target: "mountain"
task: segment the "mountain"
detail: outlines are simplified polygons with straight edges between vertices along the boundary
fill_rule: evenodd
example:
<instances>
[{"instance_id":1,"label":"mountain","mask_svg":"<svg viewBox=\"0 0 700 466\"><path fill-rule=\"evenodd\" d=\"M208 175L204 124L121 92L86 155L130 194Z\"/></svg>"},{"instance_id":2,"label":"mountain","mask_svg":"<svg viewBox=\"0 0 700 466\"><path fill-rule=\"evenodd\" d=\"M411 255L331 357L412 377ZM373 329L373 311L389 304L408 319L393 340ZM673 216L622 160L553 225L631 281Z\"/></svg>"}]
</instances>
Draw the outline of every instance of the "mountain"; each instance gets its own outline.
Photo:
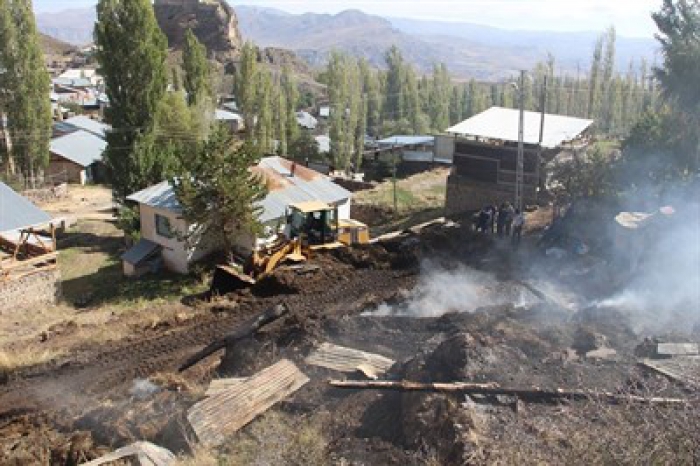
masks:
<instances>
[{"instance_id":1,"label":"mountain","mask_svg":"<svg viewBox=\"0 0 700 466\"><path fill-rule=\"evenodd\" d=\"M545 60L549 51L553 54L561 71L575 74L578 66L587 69L597 33L576 33L512 31L466 23L456 23L380 17L366 14L356 10L347 10L336 15L322 14L291 14L277 10L252 6L236 6L242 36L264 46L282 46L294 50L313 65L322 65L332 49L367 58L375 66L384 66L384 53L392 45L399 47L407 60L414 64L420 72L430 72L433 62L445 62L454 75L464 78L473 77L484 80L492 80L512 76L518 69L529 69L537 62ZM656 43L650 39L629 39L618 36L617 45L618 62L621 69L625 69L631 59L638 60L643 57L652 62Z\"/></svg>"},{"instance_id":2,"label":"mountain","mask_svg":"<svg viewBox=\"0 0 700 466\"><path fill-rule=\"evenodd\" d=\"M65 42L76 45L85 45L93 42L93 30L96 19L96 10L93 6L92 8L70 9L55 13L42 13L36 14L37 26L42 33Z\"/></svg>"},{"instance_id":3,"label":"mountain","mask_svg":"<svg viewBox=\"0 0 700 466\"><path fill-rule=\"evenodd\" d=\"M64 56L78 52L78 48L73 45L56 39L45 34L40 33L39 36L41 47L43 52L46 57Z\"/></svg>"},{"instance_id":4,"label":"mountain","mask_svg":"<svg viewBox=\"0 0 700 466\"><path fill-rule=\"evenodd\" d=\"M434 62L445 62L454 75L465 79L472 77L482 80L496 80L509 77L521 69L530 69L535 63L545 60L549 51L555 56L559 71L574 74L578 68L587 71L597 33L591 32L570 33L535 31L507 30L467 23L431 21L400 18L383 18L352 9L335 15L325 14L292 14L276 9L251 6L236 6L235 10L243 40L251 40L261 47L273 47L293 50L313 66L323 66L331 50L339 50L368 59L374 66L384 66L384 54L391 45L396 45L402 50L404 57L423 73L430 72ZM37 15L38 28L44 33L73 44L83 44L91 41L95 14L94 8L68 10L63 12ZM653 63L657 43L652 39L635 39L617 37L617 61L621 71L625 71L630 61L644 58Z\"/></svg>"}]
</instances>

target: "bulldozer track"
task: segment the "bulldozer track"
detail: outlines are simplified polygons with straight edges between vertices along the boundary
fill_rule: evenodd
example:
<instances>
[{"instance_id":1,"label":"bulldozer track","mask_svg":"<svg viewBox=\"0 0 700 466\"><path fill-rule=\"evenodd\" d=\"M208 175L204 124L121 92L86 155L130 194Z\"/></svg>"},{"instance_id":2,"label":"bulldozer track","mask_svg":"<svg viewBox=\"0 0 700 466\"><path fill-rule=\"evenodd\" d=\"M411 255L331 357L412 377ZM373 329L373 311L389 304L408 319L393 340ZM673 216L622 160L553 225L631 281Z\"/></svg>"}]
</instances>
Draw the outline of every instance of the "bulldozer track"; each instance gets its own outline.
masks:
<instances>
[{"instance_id":1,"label":"bulldozer track","mask_svg":"<svg viewBox=\"0 0 700 466\"><path fill-rule=\"evenodd\" d=\"M368 269L352 272L346 279L334 284L324 292L270 297L256 300L254 304L222 317L210 315L199 318L188 325L137 341L119 342L98 350L88 357L68 361L60 366L10 381L0 388L0 423L5 424L18 416L34 413L61 411L78 412L110 395L131 385L135 379L145 378L158 372L175 371L179 364L203 346L235 330L236 326L270 306L281 303L285 304L292 313L313 311L323 313L355 312L365 296L378 292L397 289L411 284L415 279L415 274Z\"/></svg>"}]
</instances>

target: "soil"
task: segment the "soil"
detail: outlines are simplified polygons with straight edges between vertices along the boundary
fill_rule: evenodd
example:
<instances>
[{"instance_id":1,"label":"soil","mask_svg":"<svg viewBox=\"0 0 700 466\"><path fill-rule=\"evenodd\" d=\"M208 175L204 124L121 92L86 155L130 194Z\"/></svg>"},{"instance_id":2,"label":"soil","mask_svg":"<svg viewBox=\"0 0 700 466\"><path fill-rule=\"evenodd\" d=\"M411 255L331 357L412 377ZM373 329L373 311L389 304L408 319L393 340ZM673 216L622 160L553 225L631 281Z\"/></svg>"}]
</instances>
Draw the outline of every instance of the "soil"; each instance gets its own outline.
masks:
<instances>
[{"instance_id":1,"label":"soil","mask_svg":"<svg viewBox=\"0 0 700 466\"><path fill-rule=\"evenodd\" d=\"M404 302L419 282L424 261L470 267L491 274L504 291L529 277L529 262L537 252L526 241L518 252L496 239L463 229L438 226L425 229L420 235L408 234L386 243L319 253L307 268L282 268L252 289L237 291L208 305L212 312L150 330L138 329L126 340L102 345L55 363L14 372L0 388L0 464L74 464L138 439L149 440L178 452L187 451L194 437L185 420L186 410L200 398L211 377L249 375L284 357L295 361L311 381L277 408L295 416L324 419L329 437L329 454L334 464L423 464L430 459L445 465L476 461L486 438L510 422L523 405L513 397L450 396L438 393L406 393L332 389L326 381L330 378L356 377L304 364L304 358L313 347L325 341L380 354L397 361L385 378L432 382L494 382L507 387L580 388L636 393L653 388L659 396L682 394L677 387L636 367L634 348L642 339L633 333L621 315L584 310L577 314L548 300L526 306L504 304L428 318L366 315L366 310ZM179 375L177 367L204 346L232 332L247 319L280 304L290 312L248 339L210 357ZM604 360L588 358L586 352L602 347L615 348L615 356ZM534 403L526 407L541 416L558 409L555 405ZM587 293L595 289L595 279L577 286Z\"/></svg>"}]
</instances>

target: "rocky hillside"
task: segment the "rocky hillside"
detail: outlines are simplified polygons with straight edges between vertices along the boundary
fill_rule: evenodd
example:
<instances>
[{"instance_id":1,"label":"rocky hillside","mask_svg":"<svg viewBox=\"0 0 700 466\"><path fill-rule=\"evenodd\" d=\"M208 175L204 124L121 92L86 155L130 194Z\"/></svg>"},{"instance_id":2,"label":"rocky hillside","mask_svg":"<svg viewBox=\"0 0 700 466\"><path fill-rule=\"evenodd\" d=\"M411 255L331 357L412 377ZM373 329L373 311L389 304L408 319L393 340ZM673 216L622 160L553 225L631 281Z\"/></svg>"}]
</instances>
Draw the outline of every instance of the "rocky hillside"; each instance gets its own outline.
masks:
<instances>
[{"instance_id":1,"label":"rocky hillside","mask_svg":"<svg viewBox=\"0 0 700 466\"><path fill-rule=\"evenodd\" d=\"M221 62L231 62L238 56L242 43L238 27L238 22L235 11L223 0L208 0L204 2L194 0L175 2L167 0L156 0L154 6L156 17L161 28L167 36L170 48L174 50L182 50L187 29L191 29L197 37L207 48L212 57Z\"/></svg>"}]
</instances>

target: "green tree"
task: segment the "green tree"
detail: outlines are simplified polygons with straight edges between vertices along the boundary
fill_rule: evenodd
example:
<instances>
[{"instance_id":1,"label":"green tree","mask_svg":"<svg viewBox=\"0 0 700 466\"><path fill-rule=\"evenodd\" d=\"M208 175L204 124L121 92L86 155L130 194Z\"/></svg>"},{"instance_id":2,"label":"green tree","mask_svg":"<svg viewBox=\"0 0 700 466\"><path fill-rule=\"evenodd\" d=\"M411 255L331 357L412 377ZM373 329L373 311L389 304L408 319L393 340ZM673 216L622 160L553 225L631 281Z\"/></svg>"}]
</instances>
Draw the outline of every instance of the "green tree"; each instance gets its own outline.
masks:
<instances>
[{"instance_id":1,"label":"green tree","mask_svg":"<svg viewBox=\"0 0 700 466\"><path fill-rule=\"evenodd\" d=\"M104 155L105 162L108 167L115 199L121 202L130 194L162 180L164 174L158 170L162 164L154 160L155 155L152 151L143 152L134 150L136 146L146 141L153 130L156 111L167 89L167 40L157 24L150 0L100 0L97 6L97 22L95 26L96 52L100 73L104 78L105 90L111 104L105 111L106 120L113 128L106 135L108 145Z\"/></svg>"},{"instance_id":2,"label":"green tree","mask_svg":"<svg viewBox=\"0 0 700 466\"><path fill-rule=\"evenodd\" d=\"M12 170L19 169L23 175L33 180L48 164L52 117L49 95L50 87L50 78L45 66L45 62L37 31L31 2L19 0L4 0L0 3L2 44L0 44L0 59L4 68L0 94L5 102L5 110L8 121L11 150L6 156L6 167Z\"/></svg>"},{"instance_id":3,"label":"green tree","mask_svg":"<svg viewBox=\"0 0 700 466\"><path fill-rule=\"evenodd\" d=\"M187 94L188 105L193 106L205 99L212 100L213 96L210 68L206 55L207 53L205 45L201 44L190 28L188 29L185 36L183 51L184 88Z\"/></svg>"},{"instance_id":4,"label":"green tree","mask_svg":"<svg viewBox=\"0 0 700 466\"><path fill-rule=\"evenodd\" d=\"M288 106L286 98L286 93L282 87L276 85L275 90L275 94L277 107L276 111L277 117L277 138L278 142L277 153L281 155L286 155L288 151L288 131L289 127L287 119L288 117ZM294 117L294 126L298 126L297 124L296 117Z\"/></svg>"},{"instance_id":5,"label":"green tree","mask_svg":"<svg viewBox=\"0 0 700 466\"><path fill-rule=\"evenodd\" d=\"M398 120L405 117L404 100L405 65L402 54L396 46L392 46L386 53L385 58L387 66L384 114L384 120Z\"/></svg>"},{"instance_id":6,"label":"green tree","mask_svg":"<svg viewBox=\"0 0 700 466\"><path fill-rule=\"evenodd\" d=\"M263 180L249 169L258 161L257 152L247 143L238 146L226 128L220 126L204 144L192 156L185 159L182 174L173 181L175 191L182 210L183 219L195 227L189 232L190 237L202 238L222 244L225 252L231 255L236 240L242 236L259 234L262 229L258 219L260 211L259 202L264 198L266 191Z\"/></svg>"},{"instance_id":7,"label":"green tree","mask_svg":"<svg viewBox=\"0 0 700 466\"><path fill-rule=\"evenodd\" d=\"M250 42L246 42L241 51L240 62L235 79L235 93L238 105L242 113L248 139L252 140L255 127L257 99L259 95L256 90L259 80L257 68L257 49L254 44Z\"/></svg>"},{"instance_id":8,"label":"green tree","mask_svg":"<svg viewBox=\"0 0 700 466\"><path fill-rule=\"evenodd\" d=\"M299 136L299 126L297 122L296 115L297 108L300 100L300 96L296 82L288 66L284 66L282 71L281 80L282 92L284 93L284 97L286 108L279 110L285 112L286 132L286 140L288 145L293 143Z\"/></svg>"},{"instance_id":9,"label":"green tree","mask_svg":"<svg viewBox=\"0 0 700 466\"><path fill-rule=\"evenodd\" d=\"M272 152L273 145L272 142L275 131L273 120L273 97L272 78L270 73L266 71L262 71L257 74L257 81L254 111L257 116L257 120L255 123L255 140L256 146L261 154L268 154Z\"/></svg>"},{"instance_id":10,"label":"green tree","mask_svg":"<svg viewBox=\"0 0 700 466\"><path fill-rule=\"evenodd\" d=\"M587 111L588 118L594 118L598 115L601 97L601 84L600 80L601 68L601 62L602 58L604 41L603 37L599 37L594 48L593 60L592 61L589 82L589 93Z\"/></svg>"}]
</instances>

